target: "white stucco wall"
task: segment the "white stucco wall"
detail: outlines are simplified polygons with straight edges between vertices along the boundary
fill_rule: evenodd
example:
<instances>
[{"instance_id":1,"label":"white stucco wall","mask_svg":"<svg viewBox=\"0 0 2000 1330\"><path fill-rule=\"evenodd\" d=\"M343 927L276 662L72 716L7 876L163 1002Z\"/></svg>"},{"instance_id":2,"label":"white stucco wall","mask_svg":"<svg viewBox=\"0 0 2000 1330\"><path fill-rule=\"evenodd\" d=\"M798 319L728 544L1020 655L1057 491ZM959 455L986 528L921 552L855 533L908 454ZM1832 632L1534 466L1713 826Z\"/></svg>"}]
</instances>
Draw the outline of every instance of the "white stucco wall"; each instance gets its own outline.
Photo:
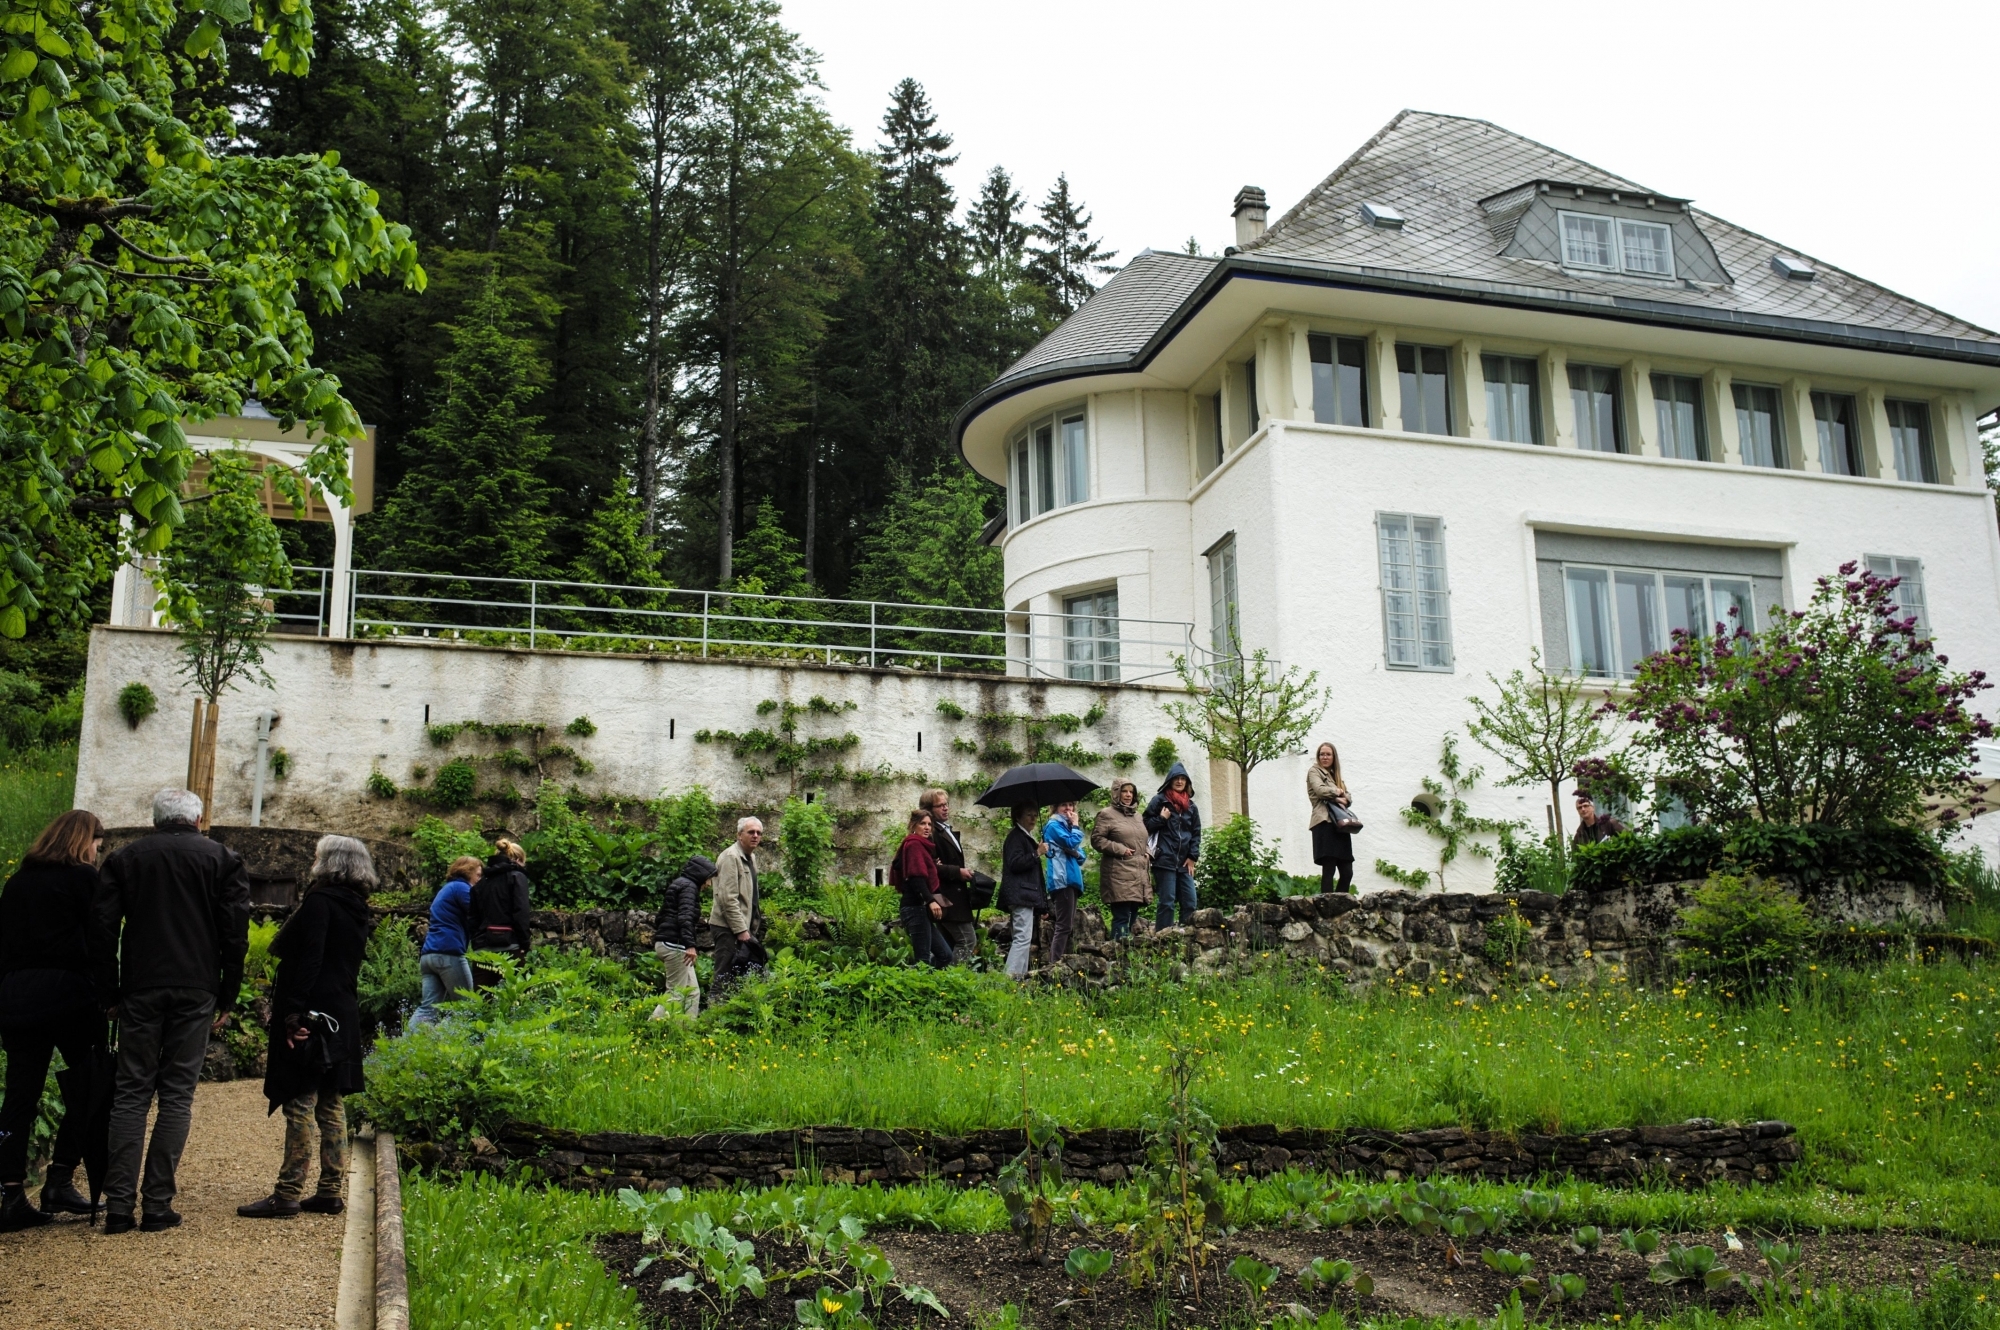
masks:
<instances>
[{"instance_id":1,"label":"white stucco wall","mask_svg":"<svg viewBox=\"0 0 2000 1330\"><path fill-rule=\"evenodd\" d=\"M1370 867L1378 856L1408 867L1435 868L1435 843L1396 818L1434 771L1442 734L1464 728L1470 694L1495 692L1487 677L1523 667L1544 633L1535 580L1535 531L1543 529L1640 539L1758 547L1778 552L1788 606L1808 601L1817 577L1867 553L1922 558L1930 628L1955 665L2000 674L2000 537L1984 487L1939 486L1440 437L1273 420L1187 492L1188 438L1167 409L1145 436L1147 465L1162 481L1054 511L1008 534L1008 604L1057 609L1063 594L1116 580L1126 615L1138 614L1140 587L1149 617L1192 621L1196 642L1207 644L1210 618L1205 550L1232 531L1237 539L1240 607L1246 643L1318 672L1335 696L1319 734L1337 744L1367 828L1355 842L1363 887L1388 886ZM1382 510L1442 517L1445 523L1455 667L1449 674L1396 670L1385 666L1374 515ZM1311 872L1302 754L1261 767L1252 778L1250 811L1283 845L1289 871ZM1130 467L1134 393L1104 393L1094 415L1100 457ZM1490 777L1470 801L1478 813L1545 826L1546 792L1497 788ZM1458 888L1490 884L1490 866L1460 861L1447 881ZM1467 756L1497 773L1500 764L1467 742ZM1941 442L1962 453L1962 431L1948 431ZM1163 406L1185 395L1147 392Z\"/></svg>"},{"instance_id":2,"label":"white stucco wall","mask_svg":"<svg viewBox=\"0 0 2000 1330\"><path fill-rule=\"evenodd\" d=\"M241 686L222 700L213 821L243 824L250 814L257 714L268 706L282 717L272 739L293 759L288 779L266 782L264 824L377 834L414 822L421 808L369 797L364 784L373 769L408 784L413 765L436 766L456 753L493 752L468 740L443 750L428 742L426 724L469 720L542 723L595 764L590 775L559 777L593 794L643 799L703 784L721 801L774 805L792 791L783 777L754 782L724 744L695 742L697 730L771 728L777 720L755 712L763 699L853 701L857 709L834 719L801 718L801 735L855 732L861 743L841 759L848 768L885 766L911 779L860 790L844 787L826 795L837 806L901 816L928 780L971 779L982 769L951 741L980 737L971 720L952 721L936 709L947 698L971 713L1085 714L1101 703L1106 714L1094 725L1056 739L1099 753L1144 752L1155 737L1173 732L1158 706L1174 693L1158 689L749 662L515 650L436 642L344 642L280 637L267 650L270 687ZM98 627L92 636L75 801L115 826L145 823L154 790L184 781L193 697L176 673L176 638L165 630ZM160 698L159 712L133 730L117 711L117 692L130 682L145 682ZM484 806L460 818L522 829L532 815ZM591 738L571 739L558 731L582 714L599 728ZM1145 789L1156 783L1142 758L1129 772ZM1107 761L1085 771L1107 782L1115 771ZM482 769L482 785L506 774ZM531 795L532 776L514 778Z\"/></svg>"}]
</instances>

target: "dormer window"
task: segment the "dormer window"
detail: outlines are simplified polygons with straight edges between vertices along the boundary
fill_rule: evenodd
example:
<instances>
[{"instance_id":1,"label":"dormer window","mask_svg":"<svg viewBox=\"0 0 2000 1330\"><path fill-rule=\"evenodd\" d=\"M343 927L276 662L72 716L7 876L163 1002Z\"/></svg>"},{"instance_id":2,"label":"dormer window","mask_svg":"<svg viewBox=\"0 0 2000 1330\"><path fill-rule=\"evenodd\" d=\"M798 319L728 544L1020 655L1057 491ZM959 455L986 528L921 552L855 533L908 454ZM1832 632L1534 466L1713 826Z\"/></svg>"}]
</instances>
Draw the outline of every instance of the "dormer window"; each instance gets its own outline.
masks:
<instances>
[{"instance_id":1,"label":"dormer window","mask_svg":"<svg viewBox=\"0 0 2000 1330\"><path fill-rule=\"evenodd\" d=\"M1565 267L1670 278L1674 275L1671 227L1667 225L1564 211L1559 212L1562 231L1563 261Z\"/></svg>"}]
</instances>

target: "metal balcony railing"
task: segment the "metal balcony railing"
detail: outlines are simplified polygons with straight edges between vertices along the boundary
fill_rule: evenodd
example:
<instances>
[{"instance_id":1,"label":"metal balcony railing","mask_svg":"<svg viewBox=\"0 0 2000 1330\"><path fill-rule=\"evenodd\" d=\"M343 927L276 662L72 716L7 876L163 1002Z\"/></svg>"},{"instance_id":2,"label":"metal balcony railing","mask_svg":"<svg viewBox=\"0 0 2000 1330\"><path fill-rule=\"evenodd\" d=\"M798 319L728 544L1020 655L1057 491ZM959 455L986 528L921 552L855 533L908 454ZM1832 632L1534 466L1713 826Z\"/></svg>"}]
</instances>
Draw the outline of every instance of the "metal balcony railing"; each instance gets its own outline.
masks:
<instances>
[{"instance_id":1,"label":"metal balcony railing","mask_svg":"<svg viewBox=\"0 0 2000 1330\"><path fill-rule=\"evenodd\" d=\"M829 664L982 671L1054 679L1113 682L1160 681L1174 676L1174 657L1184 655L1205 669L1212 654L1194 642L1191 623L895 602L858 601L535 579L513 579L356 569L348 581L353 637L460 640L487 644L607 652L660 652L715 657L809 660ZM331 616L331 569L301 565L294 568L294 589L272 593L281 632L325 635Z\"/></svg>"}]
</instances>

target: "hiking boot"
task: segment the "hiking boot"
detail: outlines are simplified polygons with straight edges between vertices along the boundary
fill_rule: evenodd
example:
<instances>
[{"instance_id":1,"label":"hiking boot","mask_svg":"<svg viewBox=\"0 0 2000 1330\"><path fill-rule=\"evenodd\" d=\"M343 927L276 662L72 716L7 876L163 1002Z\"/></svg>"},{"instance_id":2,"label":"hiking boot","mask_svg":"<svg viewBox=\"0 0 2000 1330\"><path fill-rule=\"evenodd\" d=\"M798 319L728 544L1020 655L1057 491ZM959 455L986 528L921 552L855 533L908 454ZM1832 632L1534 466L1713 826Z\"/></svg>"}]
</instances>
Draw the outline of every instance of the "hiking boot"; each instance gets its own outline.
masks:
<instances>
[{"instance_id":1,"label":"hiking boot","mask_svg":"<svg viewBox=\"0 0 2000 1330\"><path fill-rule=\"evenodd\" d=\"M131 1214L106 1213L103 1232L106 1236L134 1232L139 1226Z\"/></svg>"},{"instance_id":2,"label":"hiking boot","mask_svg":"<svg viewBox=\"0 0 2000 1330\"><path fill-rule=\"evenodd\" d=\"M95 1207L73 1187L73 1166L66 1167L51 1165L47 1171L40 1196L40 1211L46 1215L62 1213L94 1217Z\"/></svg>"},{"instance_id":3,"label":"hiking boot","mask_svg":"<svg viewBox=\"0 0 2000 1330\"><path fill-rule=\"evenodd\" d=\"M300 1202L274 1194L258 1201L238 1206L237 1213L242 1217L254 1219L289 1218L299 1215L302 1207Z\"/></svg>"},{"instance_id":4,"label":"hiking boot","mask_svg":"<svg viewBox=\"0 0 2000 1330\"><path fill-rule=\"evenodd\" d=\"M50 1223L52 1217L35 1209L28 1201L24 1184L16 1183L0 1187L0 1232L17 1231Z\"/></svg>"},{"instance_id":5,"label":"hiking boot","mask_svg":"<svg viewBox=\"0 0 2000 1330\"><path fill-rule=\"evenodd\" d=\"M169 1210L161 1212L144 1214L139 1226L141 1233L156 1233L180 1226L184 1218L177 1212Z\"/></svg>"},{"instance_id":6,"label":"hiking boot","mask_svg":"<svg viewBox=\"0 0 2000 1330\"><path fill-rule=\"evenodd\" d=\"M298 1208L303 1211L317 1214L338 1215L343 1214L346 1208L343 1197L328 1195L316 1195L298 1202Z\"/></svg>"}]
</instances>

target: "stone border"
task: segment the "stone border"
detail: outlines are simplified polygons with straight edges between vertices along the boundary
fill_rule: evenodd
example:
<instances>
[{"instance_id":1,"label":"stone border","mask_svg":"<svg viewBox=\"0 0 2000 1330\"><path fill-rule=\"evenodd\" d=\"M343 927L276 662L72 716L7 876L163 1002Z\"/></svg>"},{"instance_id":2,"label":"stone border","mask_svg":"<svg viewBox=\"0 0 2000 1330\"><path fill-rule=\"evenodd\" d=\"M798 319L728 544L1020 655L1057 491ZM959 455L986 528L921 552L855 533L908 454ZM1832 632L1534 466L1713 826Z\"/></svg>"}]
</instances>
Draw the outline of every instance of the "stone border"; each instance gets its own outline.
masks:
<instances>
[{"instance_id":1,"label":"stone border","mask_svg":"<svg viewBox=\"0 0 2000 1330\"><path fill-rule=\"evenodd\" d=\"M1569 1135L1442 1128L1398 1133L1366 1129L1295 1129L1270 1126L1230 1126L1219 1133L1218 1162L1226 1174L1261 1178L1294 1167L1391 1181L1439 1176L1510 1180L1562 1175L1616 1185L1654 1182L1691 1188L1720 1180L1739 1184L1773 1181L1802 1154L1793 1126L1780 1120L1730 1125L1699 1117L1677 1125L1632 1127ZM480 1137L469 1151L419 1141L408 1148L412 1164L446 1172L502 1172L521 1167L556 1185L586 1190L777 1185L804 1174L842 1183L944 1181L965 1185L987 1184L1023 1144L1019 1130L989 1130L954 1136L928 1132L819 1127L774 1132L665 1137L615 1133L585 1134L513 1123L492 1142ZM1143 1133L1129 1129L1091 1129L1067 1135L1063 1175L1110 1185L1122 1184L1145 1160Z\"/></svg>"},{"instance_id":2,"label":"stone border","mask_svg":"<svg viewBox=\"0 0 2000 1330\"><path fill-rule=\"evenodd\" d=\"M354 1137L349 1169L347 1224L343 1241L335 1330L409 1330L410 1318L405 1244L397 1146L393 1134L363 1130Z\"/></svg>"}]
</instances>

